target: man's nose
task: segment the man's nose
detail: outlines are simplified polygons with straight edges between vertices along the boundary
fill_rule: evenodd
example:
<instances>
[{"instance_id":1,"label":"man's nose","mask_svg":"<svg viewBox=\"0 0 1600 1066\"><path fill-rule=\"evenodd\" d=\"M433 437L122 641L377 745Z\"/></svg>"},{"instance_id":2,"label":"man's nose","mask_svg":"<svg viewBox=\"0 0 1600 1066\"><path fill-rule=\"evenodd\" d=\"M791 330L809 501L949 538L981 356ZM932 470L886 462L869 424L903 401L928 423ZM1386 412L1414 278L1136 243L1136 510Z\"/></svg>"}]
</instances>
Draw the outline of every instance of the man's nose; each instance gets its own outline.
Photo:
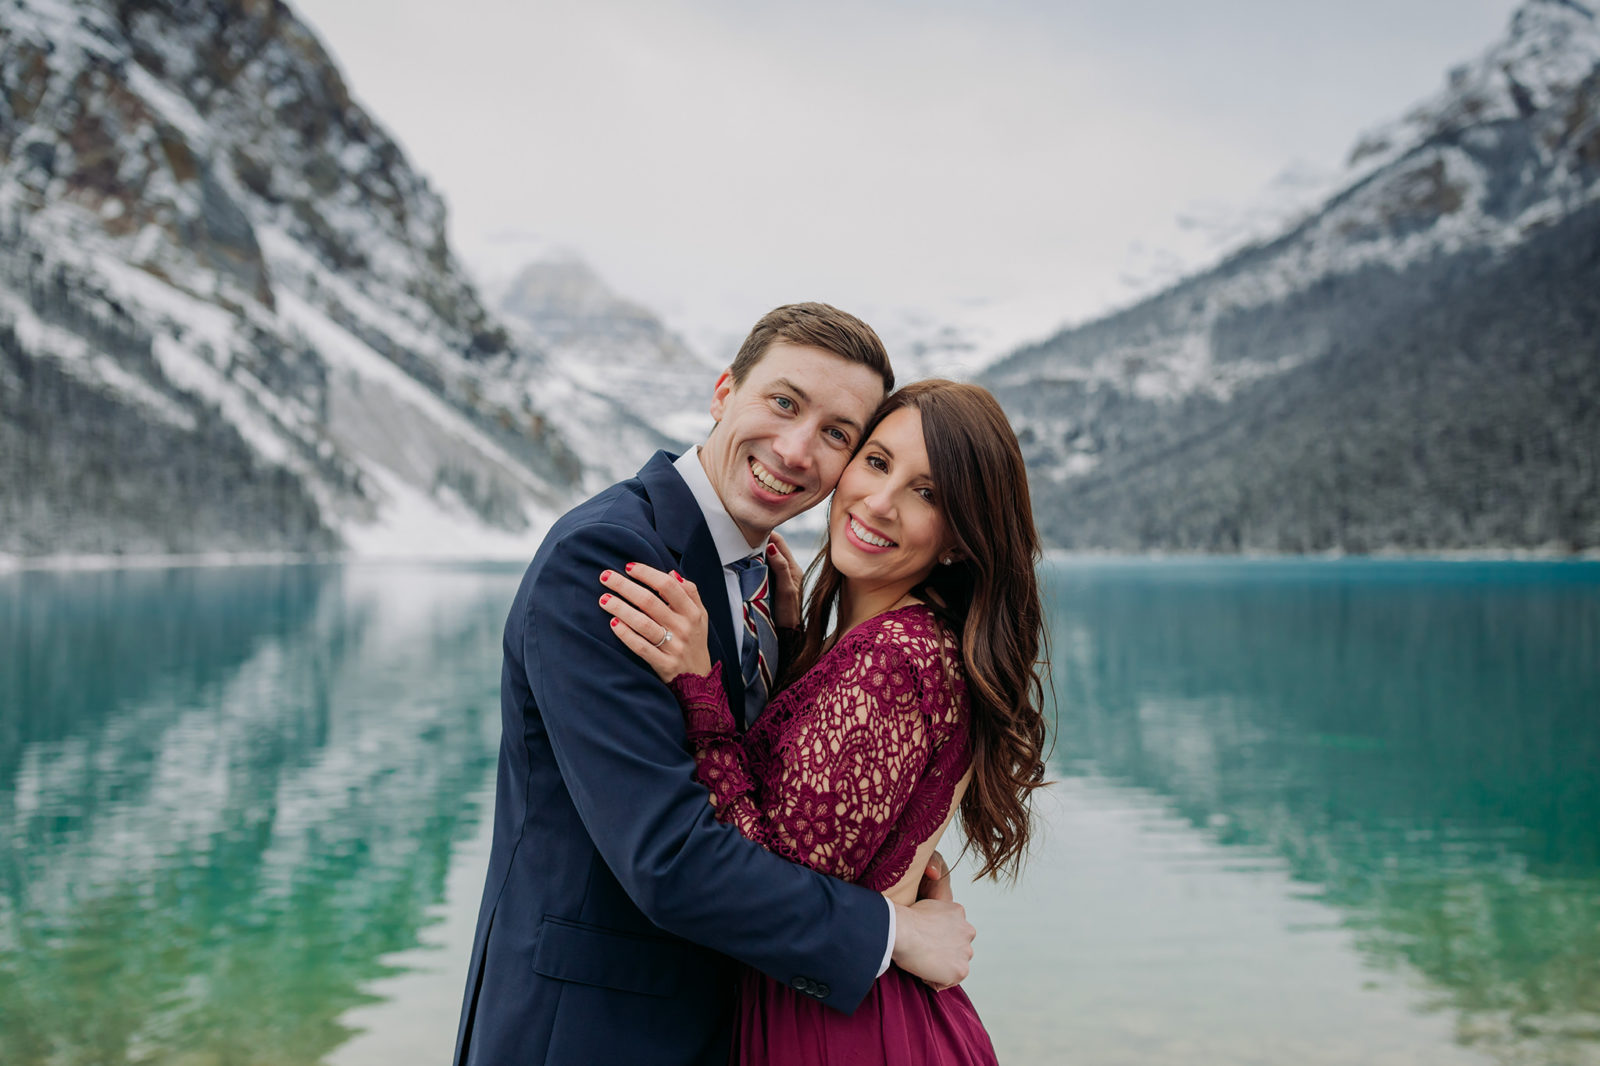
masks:
<instances>
[{"instance_id":1,"label":"man's nose","mask_svg":"<svg viewBox=\"0 0 1600 1066\"><path fill-rule=\"evenodd\" d=\"M798 472L808 469L811 464L815 431L802 424L792 427L778 435L774 442L774 450L777 455L790 470Z\"/></svg>"}]
</instances>

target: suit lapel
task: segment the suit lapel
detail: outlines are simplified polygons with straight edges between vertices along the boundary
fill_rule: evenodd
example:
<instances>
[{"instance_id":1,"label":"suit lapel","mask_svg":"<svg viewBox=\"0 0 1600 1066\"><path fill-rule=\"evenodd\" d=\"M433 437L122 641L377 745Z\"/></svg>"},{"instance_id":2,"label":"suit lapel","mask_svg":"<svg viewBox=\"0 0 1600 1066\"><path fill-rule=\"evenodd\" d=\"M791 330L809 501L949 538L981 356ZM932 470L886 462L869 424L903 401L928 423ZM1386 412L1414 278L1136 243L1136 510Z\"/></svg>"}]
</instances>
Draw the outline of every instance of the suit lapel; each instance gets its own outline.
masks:
<instances>
[{"instance_id":1,"label":"suit lapel","mask_svg":"<svg viewBox=\"0 0 1600 1066\"><path fill-rule=\"evenodd\" d=\"M724 572L716 547L697 501L672 464L675 458L660 450L638 474L652 502L657 532L678 559L680 573L698 587L710 621L709 651L713 660L721 663L724 688L735 717L743 724L745 693L739 657L739 643L734 621L729 613Z\"/></svg>"}]
</instances>

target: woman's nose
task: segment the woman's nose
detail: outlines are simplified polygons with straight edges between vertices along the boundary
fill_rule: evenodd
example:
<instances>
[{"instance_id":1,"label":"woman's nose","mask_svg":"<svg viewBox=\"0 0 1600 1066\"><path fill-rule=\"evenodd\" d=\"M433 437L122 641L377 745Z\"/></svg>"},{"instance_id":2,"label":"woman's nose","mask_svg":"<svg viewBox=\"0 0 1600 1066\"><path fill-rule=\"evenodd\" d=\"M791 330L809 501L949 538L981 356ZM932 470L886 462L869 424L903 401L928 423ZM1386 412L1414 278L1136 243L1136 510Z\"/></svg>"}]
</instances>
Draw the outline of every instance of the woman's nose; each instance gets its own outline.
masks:
<instances>
[{"instance_id":1,"label":"woman's nose","mask_svg":"<svg viewBox=\"0 0 1600 1066\"><path fill-rule=\"evenodd\" d=\"M879 492L868 495L863 501L871 514L888 516L893 508L893 498L890 492Z\"/></svg>"}]
</instances>

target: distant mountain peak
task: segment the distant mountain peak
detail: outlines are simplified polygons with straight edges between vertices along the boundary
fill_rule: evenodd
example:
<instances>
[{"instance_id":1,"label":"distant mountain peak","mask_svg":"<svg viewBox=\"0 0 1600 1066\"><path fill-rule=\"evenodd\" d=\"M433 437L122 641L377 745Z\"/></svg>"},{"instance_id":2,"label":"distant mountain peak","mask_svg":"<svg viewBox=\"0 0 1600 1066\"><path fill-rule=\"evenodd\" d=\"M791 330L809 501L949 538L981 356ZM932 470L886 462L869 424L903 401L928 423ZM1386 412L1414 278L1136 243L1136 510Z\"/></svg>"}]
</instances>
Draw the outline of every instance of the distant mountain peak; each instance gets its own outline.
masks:
<instances>
[{"instance_id":1,"label":"distant mountain peak","mask_svg":"<svg viewBox=\"0 0 1600 1066\"><path fill-rule=\"evenodd\" d=\"M1215 263L1124 309L1015 352L983 375L1014 419L1046 528L1059 545L1114 549L1320 551L1507 547L1570 551L1600 546L1600 509L1592 458L1600 446L1600 375L1593 328L1600 306L1600 25L1589 6L1569 0L1532 0L1517 11L1504 35L1421 103L1360 138L1347 169L1311 209Z\"/></svg>"},{"instance_id":2,"label":"distant mountain peak","mask_svg":"<svg viewBox=\"0 0 1600 1066\"><path fill-rule=\"evenodd\" d=\"M583 443L589 486L593 488L629 475L658 447L678 451L703 438L710 427L708 408L710 389L718 368L695 352L650 309L617 293L584 258L569 249L542 248L518 269L501 291L496 306L513 333L542 354L537 366L527 365L530 389L536 388L549 403L552 422L569 439Z\"/></svg>"},{"instance_id":3,"label":"distant mountain peak","mask_svg":"<svg viewBox=\"0 0 1600 1066\"><path fill-rule=\"evenodd\" d=\"M1513 30L1517 28L1518 24L1526 20L1544 17L1553 9L1561 9L1592 20L1596 17L1593 8L1577 0L1527 0L1523 7L1513 14Z\"/></svg>"},{"instance_id":4,"label":"distant mountain peak","mask_svg":"<svg viewBox=\"0 0 1600 1066\"><path fill-rule=\"evenodd\" d=\"M1473 60L1450 69L1444 87L1406 112L1401 118L1381 124L1362 135L1350 152L1349 166L1368 172L1426 143L1496 122L1525 118L1568 96L1600 64L1600 23L1591 9L1575 0L1529 0L1512 15L1507 33Z\"/></svg>"},{"instance_id":5,"label":"distant mountain peak","mask_svg":"<svg viewBox=\"0 0 1600 1066\"><path fill-rule=\"evenodd\" d=\"M617 314L649 314L642 307L619 296L580 255L568 249L553 248L539 257L524 264L511 279L498 301L502 310L524 317L590 317Z\"/></svg>"}]
</instances>

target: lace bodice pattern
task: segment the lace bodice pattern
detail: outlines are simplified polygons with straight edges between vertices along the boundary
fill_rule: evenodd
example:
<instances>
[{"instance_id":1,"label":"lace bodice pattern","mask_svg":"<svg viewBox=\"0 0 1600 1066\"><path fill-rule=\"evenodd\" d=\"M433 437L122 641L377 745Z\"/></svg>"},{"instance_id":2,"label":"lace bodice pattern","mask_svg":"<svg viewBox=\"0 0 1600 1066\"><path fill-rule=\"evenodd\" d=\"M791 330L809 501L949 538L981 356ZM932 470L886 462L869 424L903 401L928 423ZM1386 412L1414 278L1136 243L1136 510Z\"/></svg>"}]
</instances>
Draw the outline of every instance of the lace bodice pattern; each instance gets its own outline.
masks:
<instances>
[{"instance_id":1,"label":"lace bodice pattern","mask_svg":"<svg viewBox=\"0 0 1600 1066\"><path fill-rule=\"evenodd\" d=\"M847 633L805 675L774 698L747 733L739 733L716 667L706 676L680 675L670 686L682 705L700 779L710 790L717 817L778 854L816 870L882 891L898 882L907 871L919 845L939 828L949 811L954 789L970 763L969 707L956 639L927 606L915 604L876 616Z\"/></svg>"}]
</instances>

